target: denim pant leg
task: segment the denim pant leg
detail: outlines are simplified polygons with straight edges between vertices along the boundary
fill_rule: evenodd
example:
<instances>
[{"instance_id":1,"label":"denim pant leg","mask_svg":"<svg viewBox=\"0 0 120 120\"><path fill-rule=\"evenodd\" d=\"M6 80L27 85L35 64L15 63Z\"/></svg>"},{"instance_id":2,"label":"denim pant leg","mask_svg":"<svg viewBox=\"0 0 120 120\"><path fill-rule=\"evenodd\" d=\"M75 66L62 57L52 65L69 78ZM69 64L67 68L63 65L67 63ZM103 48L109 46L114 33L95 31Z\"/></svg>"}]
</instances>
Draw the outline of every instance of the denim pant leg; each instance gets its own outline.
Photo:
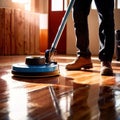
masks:
<instances>
[{"instance_id":1,"label":"denim pant leg","mask_svg":"<svg viewBox=\"0 0 120 120\"><path fill-rule=\"evenodd\" d=\"M112 61L112 59L114 52L114 12L113 14L114 10L114 0L95 0L96 5L98 12L100 20L99 29L100 46L99 55L99 59L102 61Z\"/></svg>"},{"instance_id":2,"label":"denim pant leg","mask_svg":"<svg viewBox=\"0 0 120 120\"><path fill-rule=\"evenodd\" d=\"M75 0L74 6L73 7L73 11L74 25L76 37L76 45L79 51L78 52L78 56L86 57L90 57L91 55L90 51L89 50L89 38L88 23L88 14L89 16L91 1L93 0Z\"/></svg>"}]
</instances>

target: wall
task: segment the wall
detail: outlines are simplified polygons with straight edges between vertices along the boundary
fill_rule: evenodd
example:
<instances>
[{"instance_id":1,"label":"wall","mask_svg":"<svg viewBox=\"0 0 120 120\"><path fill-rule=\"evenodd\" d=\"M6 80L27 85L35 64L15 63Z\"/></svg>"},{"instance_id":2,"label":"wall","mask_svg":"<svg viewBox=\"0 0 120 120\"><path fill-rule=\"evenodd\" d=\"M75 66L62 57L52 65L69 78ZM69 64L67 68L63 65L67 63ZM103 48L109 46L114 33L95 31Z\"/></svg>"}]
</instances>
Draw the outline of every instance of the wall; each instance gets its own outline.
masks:
<instances>
[{"instance_id":1,"label":"wall","mask_svg":"<svg viewBox=\"0 0 120 120\"><path fill-rule=\"evenodd\" d=\"M23 4L18 3L20 4L16 3L15 3L10 0L0 0L0 7L15 8L18 9L23 9L24 11L24 7Z\"/></svg>"},{"instance_id":2,"label":"wall","mask_svg":"<svg viewBox=\"0 0 120 120\"><path fill-rule=\"evenodd\" d=\"M115 12L115 28L116 30L120 29L120 17L119 19L120 13L120 9L115 9L114 14Z\"/></svg>"},{"instance_id":3,"label":"wall","mask_svg":"<svg viewBox=\"0 0 120 120\"><path fill-rule=\"evenodd\" d=\"M31 0L31 5L32 11L42 13L48 13L48 1L50 0Z\"/></svg>"},{"instance_id":4,"label":"wall","mask_svg":"<svg viewBox=\"0 0 120 120\"><path fill-rule=\"evenodd\" d=\"M39 35L39 14L15 9L9 8L0 8L0 34L1 32L0 39L0 55L17 55L34 54L39 54L40 52L40 48L39 44L38 44L40 40Z\"/></svg>"},{"instance_id":5,"label":"wall","mask_svg":"<svg viewBox=\"0 0 120 120\"><path fill-rule=\"evenodd\" d=\"M45 0L31 0L31 11L33 12L25 11L25 5L21 3L15 3L11 1L13 0L0 0L0 31L2 35L0 37L0 55L14 55L33 54L39 54L41 51L43 46L43 38L45 42L45 38L46 39L46 43L47 45L47 40L48 38L46 37L47 35L48 30L44 29L40 29L42 28L40 24L41 22L41 17L39 13L47 13L48 0L46 0L46 2L43 1ZM19 26L19 30L18 28ZM48 46L44 46L46 47ZM45 20L44 21L45 23ZM42 25L43 27L43 24Z\"/></svg>"}]
</instances>

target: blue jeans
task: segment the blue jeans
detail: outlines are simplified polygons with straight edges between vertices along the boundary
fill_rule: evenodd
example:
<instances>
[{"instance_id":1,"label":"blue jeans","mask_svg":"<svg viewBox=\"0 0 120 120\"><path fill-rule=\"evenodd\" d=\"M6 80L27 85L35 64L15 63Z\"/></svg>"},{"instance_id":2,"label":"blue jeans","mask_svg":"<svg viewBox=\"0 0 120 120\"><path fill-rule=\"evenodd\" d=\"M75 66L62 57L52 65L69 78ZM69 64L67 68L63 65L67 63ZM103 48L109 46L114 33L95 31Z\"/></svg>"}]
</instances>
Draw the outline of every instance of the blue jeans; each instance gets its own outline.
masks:
<instances>
[{"instance_id":1,"label":"blue jeans","mask_svg":"<svg viewBox=\"0 0 120 120\"><path fill-rule=\"evenodd\" d=\"M99 23L99 41L100 45L99 54L99 59L102 61L112 61L112 59L114 52L114 36L115 38L114 31L114 0L95 0L95 2L97 9L100 20ZM91 53L89 49L89 38L88 21L88 16L90 11L91 5L92 0L75 0L75 2L73 8L73 12L74 24L77 41L76 46L79 49L78 54L80 56L88 58L91 57Z\"/></svg>"}]
</instances>

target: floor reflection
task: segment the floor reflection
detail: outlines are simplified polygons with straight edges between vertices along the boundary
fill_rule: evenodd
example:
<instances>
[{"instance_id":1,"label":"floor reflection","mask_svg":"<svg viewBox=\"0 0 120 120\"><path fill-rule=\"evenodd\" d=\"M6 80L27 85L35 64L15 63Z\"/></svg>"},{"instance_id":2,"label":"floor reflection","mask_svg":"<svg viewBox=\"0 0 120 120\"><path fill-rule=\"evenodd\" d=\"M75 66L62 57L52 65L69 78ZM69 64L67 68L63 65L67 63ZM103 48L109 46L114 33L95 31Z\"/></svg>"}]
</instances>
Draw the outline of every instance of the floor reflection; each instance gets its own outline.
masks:
<instances>
[{"instance_id":1,"label":"floor reflection","mask_svg":"<svg viewBox=\"0 0 120 120\"><path fill-rule=\"evenodd\" d=\"M91 113L90 109L88 105L88 101L87 103L89 92L90 86L88 85L86 85L74 83L73 88L74 92L73 90L73 96L70 109L70 117L69 115L68 120L90 120L91 118Z\"/></svg>"},{"instance_id":2,"label":"floor reflection","mask_svg":"<svg viewBox=\"0 0 120 120\"><path fill-rule=\"evenodd\" d=\"M115 97L116 94L114 90L110 87L106 86L101 86L103 87L100 87L99 99L98 103L100 112L100 120L116 120L120 119L118 115L119 113L118 114L119 110L118 112L116 108L116 103L117 99Z\"/></svg>"},{"instance_id":3,"label":"floor reflection","mask_svg":"<svg viewBox=\"0 0 120 120\"><path fill-rule=\"evenodd\" d=\"M54 77L40 78L33 78L35 79L30 78L26 78L22 79L24 78L13 77L11 78L17 81L25 82L34 83L48 84L53 84L57 85L55 84L59 85L72 86L73 84L73 78L60 76L56 76Z\"/></svg>"},{"instance_id":4,"label":"floor reflection","mask_svg":"<svg viewBox=\"0 0 120 120\"><path fill-rule=\"evenodd\" d=\"M28 114L27 107L27 103L28 103L27 99L28 101L27 96L27 90L24 88L20 89L10 89L9 92L9 98L8 105L9 115L9 119L14 120L21 120L19 119L24 120L28 119L27 118L27 112Z\"/></svg>"},{"instance_id":5,"label":"floor reflection","mask_svg":"<svg viewBox=\"0 0 120 120\"><path fill-rule=\"evenodd\" d=\"M92 85L79 84L75 83L73 85L73 91L72 89L69 91L64 93L64 94L57 95L54 93L56 93L53 88L49 91L54 91L51 96L54 104L57 111L57 114L60 116L61 120L119 120L120 118L119 116L120 112L120 106L119 108L120 102L119 104L120 96L120 91L117 91L112 88L114 87L104 86ZM93 90L96 90L96 86L98 90L99 91L93 91L92 93L89 91ZM93 96L93 98L90 97Z\"/></svg>"}]
</instances>

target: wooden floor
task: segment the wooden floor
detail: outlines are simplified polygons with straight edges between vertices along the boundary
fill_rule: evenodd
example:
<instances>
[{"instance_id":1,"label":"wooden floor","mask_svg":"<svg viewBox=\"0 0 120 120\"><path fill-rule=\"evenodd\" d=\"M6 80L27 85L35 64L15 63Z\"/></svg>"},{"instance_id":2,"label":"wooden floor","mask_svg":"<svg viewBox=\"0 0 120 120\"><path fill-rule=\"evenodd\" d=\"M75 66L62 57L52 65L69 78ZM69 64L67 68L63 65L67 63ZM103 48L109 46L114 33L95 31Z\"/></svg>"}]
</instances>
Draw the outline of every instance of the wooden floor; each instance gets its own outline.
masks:
<instances>
[{"instance_id":1,"label":"wooden floor","mask_svg":"<svg viewBox=\"0 0 120 120\"><path fill-rule=\"evenodd\" d=\"M66 71L65 66L67 63L72 61L76 58L73 56L56 56L55 58L59 65L60 76L58 76L47 78L20 78L14 77L11 73L11 68L12 64L21 62L25 62L25 56L0 56L0 120L116 120L120 119L120 62L113 60L112 64L114 73L114 76L100 76L100 62L96 57L92 57L93 64L93 68L89 70Z\"/></svg>"}]
</instances>

